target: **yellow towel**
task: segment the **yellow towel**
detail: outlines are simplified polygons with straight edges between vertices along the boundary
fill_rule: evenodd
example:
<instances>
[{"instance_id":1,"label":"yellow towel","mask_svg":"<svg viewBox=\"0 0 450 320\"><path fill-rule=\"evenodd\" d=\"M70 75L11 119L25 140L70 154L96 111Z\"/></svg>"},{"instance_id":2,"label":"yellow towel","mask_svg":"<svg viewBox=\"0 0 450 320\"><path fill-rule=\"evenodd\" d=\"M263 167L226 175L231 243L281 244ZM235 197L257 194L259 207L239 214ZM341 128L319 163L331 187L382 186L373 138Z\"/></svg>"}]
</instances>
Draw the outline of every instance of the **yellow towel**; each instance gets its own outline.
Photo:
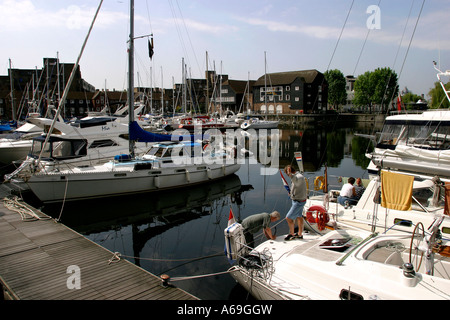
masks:
<instances>
[{"instance_id":1,"label":"yellow towel","mask_svg":"<svg viewBox=\"0 0 450 320\"><path fill-rule=\"evenodd\" d=\"M412 196L414 177L406 175L395 173L383 171L381 173L381 182L382 200L381 205L386 208L391 209L406 211L411 210L412 204Z\"/></svg>"}]
</instances>

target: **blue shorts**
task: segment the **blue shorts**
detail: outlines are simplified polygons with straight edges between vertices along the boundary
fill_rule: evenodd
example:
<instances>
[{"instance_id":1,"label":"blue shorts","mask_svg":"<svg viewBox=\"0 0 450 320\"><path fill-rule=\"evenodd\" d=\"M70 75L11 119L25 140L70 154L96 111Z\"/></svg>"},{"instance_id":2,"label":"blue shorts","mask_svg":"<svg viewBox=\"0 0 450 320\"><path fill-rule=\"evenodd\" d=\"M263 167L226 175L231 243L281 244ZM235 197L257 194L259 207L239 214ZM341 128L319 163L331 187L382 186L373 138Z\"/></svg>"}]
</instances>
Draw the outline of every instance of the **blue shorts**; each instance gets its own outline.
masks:
<instances>
[{"instance_id":1,"label":"blue shorts","mask_svg":"<svg viewBox=\"0 0 450 320\"><path fill-rule=\"evenodd\" d=\"M306 201L301 202L292 200L292 205L286 216L286 218L288 218L292 220L303 217L303 209L306 203Z\"/></svg>"}]
</instances>

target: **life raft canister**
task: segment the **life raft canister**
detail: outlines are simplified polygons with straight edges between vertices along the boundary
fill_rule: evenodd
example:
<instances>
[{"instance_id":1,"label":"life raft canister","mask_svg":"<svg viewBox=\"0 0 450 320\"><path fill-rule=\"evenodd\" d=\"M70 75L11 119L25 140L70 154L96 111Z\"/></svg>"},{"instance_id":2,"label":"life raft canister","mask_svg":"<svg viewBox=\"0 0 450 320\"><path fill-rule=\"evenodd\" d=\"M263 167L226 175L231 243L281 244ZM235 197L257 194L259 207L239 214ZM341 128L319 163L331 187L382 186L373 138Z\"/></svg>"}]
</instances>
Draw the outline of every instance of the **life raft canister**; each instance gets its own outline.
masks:
<instances>
[{"instance_id":1,"label":"life raft canister","mask_svg":"<svg viewBox=\"0 0 450 320\"><path fill-rule=\"evenodd\" d=\"M306 214L306 218L309 223L316 223L318 227L319 231L321 231L325 229L325 225L329 222L329 216L325 208L321 206L317 205L315 206L311 206L308 210Z\"/></svg>"}]
</instances>

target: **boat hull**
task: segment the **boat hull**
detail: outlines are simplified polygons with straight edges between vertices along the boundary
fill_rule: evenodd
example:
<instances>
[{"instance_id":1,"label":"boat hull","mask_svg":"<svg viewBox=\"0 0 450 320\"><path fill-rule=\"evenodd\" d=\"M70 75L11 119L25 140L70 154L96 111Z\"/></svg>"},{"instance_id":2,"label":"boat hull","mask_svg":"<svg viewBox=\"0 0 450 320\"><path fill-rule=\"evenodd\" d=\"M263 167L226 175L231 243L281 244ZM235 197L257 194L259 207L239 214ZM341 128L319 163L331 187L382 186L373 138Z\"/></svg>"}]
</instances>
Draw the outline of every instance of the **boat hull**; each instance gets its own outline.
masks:
<instances>
[{"instance_id":1,"label":"boat hull","mask_svg":"<svg viewBox=\"0 0 450 320\"><path fill-rule=\"evenodd\" d=\"M77 172L63 173L57 173L41 175L37 174L32 176L27 183L32 192L44 203L79 200L129 194L149 192L170 189L203 183L228 176L235 173L240 168L240 164L232 164L228 165L219 165L213 166L198 165L188 166L182 169L178 168L161 168L145 170L115 170L93 173L88 171L84 172L80 168Z\"/></svg>"},{"instance_id":2,"label":"boat hull","mask_svg":"<svg viewBox=\"0 0 450 320\"><path fill-rule=\"evenodd\" d=\"M31 148L32 144L32 140L28 140L24 141L4 142L0 143L0 163L6 164L10 164L15 161L20 161L25 160Z\"/></svg>"}]
</instances>

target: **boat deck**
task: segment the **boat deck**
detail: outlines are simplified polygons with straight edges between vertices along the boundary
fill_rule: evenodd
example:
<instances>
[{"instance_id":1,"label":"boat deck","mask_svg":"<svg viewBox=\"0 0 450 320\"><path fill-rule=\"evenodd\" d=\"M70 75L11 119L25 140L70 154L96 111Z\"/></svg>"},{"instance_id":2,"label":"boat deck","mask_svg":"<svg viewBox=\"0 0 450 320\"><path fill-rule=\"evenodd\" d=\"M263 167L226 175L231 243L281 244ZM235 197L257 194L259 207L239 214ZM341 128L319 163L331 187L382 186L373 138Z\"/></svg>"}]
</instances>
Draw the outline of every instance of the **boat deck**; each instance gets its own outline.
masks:
<instances>
[{"instance_id":1,"label":"boat deck","mask_svg":"<svg viewBox=\"0 0 450 320\"><path fill-rule=\"evenodd\" d=\"M112 259L114 254L67 227L55 221L36 209L30 207L40 218L30 219L30 215L16 212L7 208L4 201L0 201L0 285L5 299L22 300L136 300L144 299L149 300L199 300L194 296L174 286L164 287L161 279L128 261L124 259ZM4 195L0 190L0 197Z\"/></svg>"}]
</instances>

